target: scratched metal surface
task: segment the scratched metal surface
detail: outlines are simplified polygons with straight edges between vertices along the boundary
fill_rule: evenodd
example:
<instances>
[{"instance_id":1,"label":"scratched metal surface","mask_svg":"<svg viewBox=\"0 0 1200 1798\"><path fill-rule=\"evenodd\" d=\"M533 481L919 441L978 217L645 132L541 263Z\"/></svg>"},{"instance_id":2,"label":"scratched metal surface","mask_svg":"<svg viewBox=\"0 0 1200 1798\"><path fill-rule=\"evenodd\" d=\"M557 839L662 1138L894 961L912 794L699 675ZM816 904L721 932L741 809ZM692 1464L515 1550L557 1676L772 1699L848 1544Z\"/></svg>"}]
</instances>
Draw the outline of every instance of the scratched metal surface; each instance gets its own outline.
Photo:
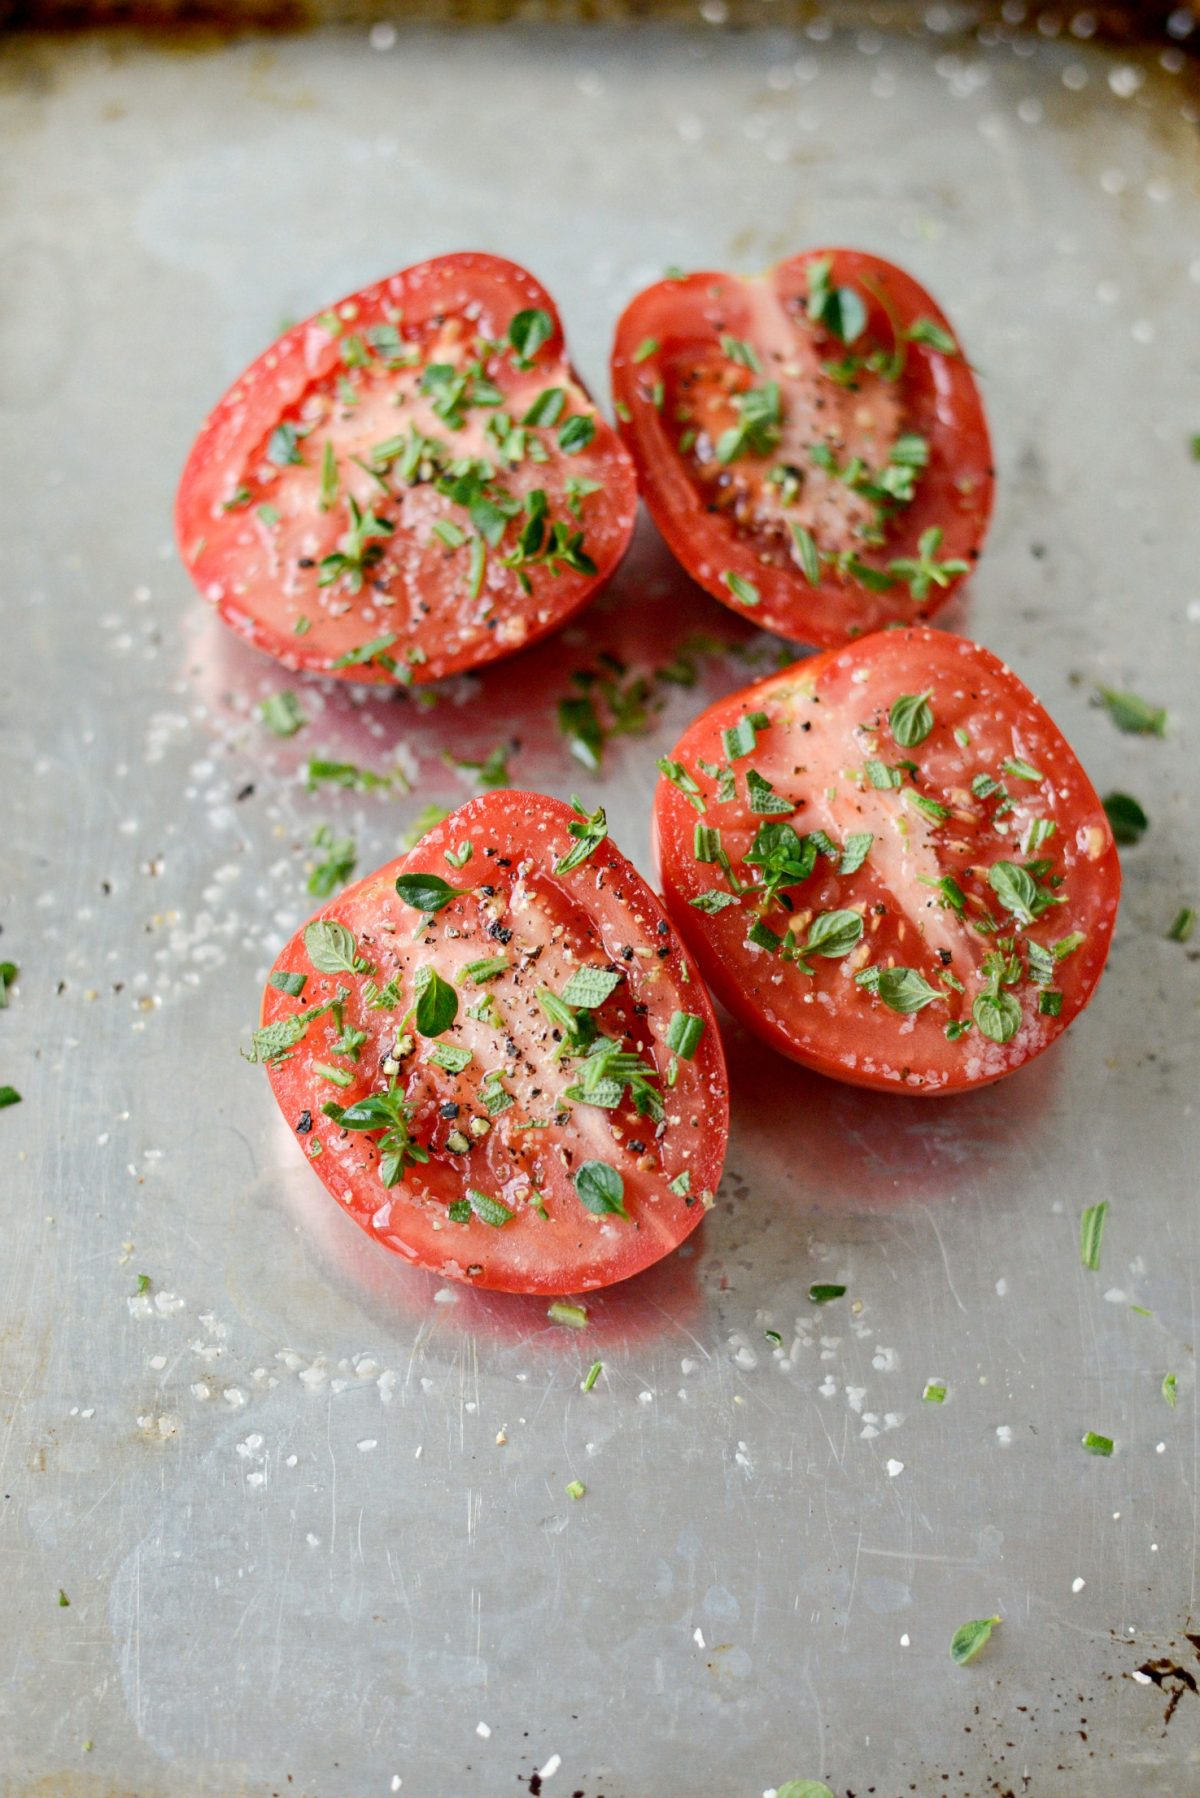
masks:
<instances>
[{"instance_id":1,"label":"scratched metal surface","mask_svg":"<svg viewBox=\"0 0 1200 1798\"><path fill-rule=\"evenodd\" d=\"M5 759L0 951L24 970L0 1029L0 1074L25 1100L2 1114L0 1790L9 1795L359 1794L755 1798L792 1777L825 1778L837 1793L1178 1795L1200 1791L1200 1700L1131 1676L1160 1656L1195 1674L1196 1553L1197 954L1162 938L1179 903L1200 897L1195 800L1200 473L1186 453L1199 421L1200 161L1184 75L1070 40L842 37L818 24L806 35L353 36L154 48L126 40L10 41L0 58L1 743ZM558 295L582 369L600 388L615 309L665 264L751 266L813 241L858 242L910 264L946 302L985 376L1002 480L994 537L958 624L1007 657L1041 693L1099 783L1139 794L1154 824L1127 862L1127 892L1108 978L1093 1009L1037 1068L975 1098L922 1105L807 1078L730 1030L736 1128L719 1206L686 1252L594 1303L586 1335L551 1326L539 1304L451 1290L391 1263L331 1207L276 1114L263 1075L237 1059L273 949L307 912L308 839L319 821L355 837L363 870L389 856L422 802L468 791L440 754L480 755L511 734L516 783L604 797L618 838L646 868L652 766L700 702L746 678L747 660L705 653L695 689L669 688L651 735L614 744L602 782L571 772L551 719L570 672L605 647L652 668L689 634L741 628L677 576L647 531L609 594L565 638L447 694L432 712L290 681L208 621L170 552L168 515L178 465L205 407L278 324L385 270L448 247L487 246L529 263ZM416 774L413 796L306 795L296 768L315 749ZM1173 709L1166 743L1120 737L1087 700L1095 680L1130 684ZM259 699L296 684L311 722L284 745L253 721ZM1079 1209L1112 1201L1101 1274L1079 1267ZM997 1612L1004 1624L971 1668L947 1659L955 1626ZM845 1281L845 1301L814 1312L813 1279ZM1081 1452L1085 1429L1117 1439L1111 1462Z\"/></svg>"}]
</instances>

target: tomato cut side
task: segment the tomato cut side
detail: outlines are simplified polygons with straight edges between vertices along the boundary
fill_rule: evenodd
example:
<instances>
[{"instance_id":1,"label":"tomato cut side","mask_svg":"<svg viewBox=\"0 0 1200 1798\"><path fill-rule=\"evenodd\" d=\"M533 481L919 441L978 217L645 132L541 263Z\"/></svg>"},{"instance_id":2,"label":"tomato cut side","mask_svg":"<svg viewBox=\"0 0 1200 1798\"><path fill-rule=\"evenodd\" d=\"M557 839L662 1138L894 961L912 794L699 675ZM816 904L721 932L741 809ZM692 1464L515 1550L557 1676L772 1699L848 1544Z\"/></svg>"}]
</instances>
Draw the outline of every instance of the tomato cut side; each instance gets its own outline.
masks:
<instances>
[{"instance_id":1,"label":"tomato cut side","mask_svg":"<svg viewBox=\"0 0 1200 1798\"><path fill-rule=\"evenodd\" d=\"M943 313L921 286L901 269L863 252L827 248L796 255L757 279L710 272L666 279L636 295L619 321L611 366L619 429L634 456L642 495L667 543L690 575L723 603L796 642L833 646L893 622L932 617L966 576L980 553L992 507L993 467L984 410L972 372Z\"/></svg>"},{"instance_id":2,"label":"tomato cut side","mask_svg":"<svg viewBox=\"0 0 1200 1798\"><path fill-rule=\"evenodd\" d=\"M713 1204L728 1135L727 1081L721 1044L704 984L655 896L604 832L603 813L587 817L552 798L505 790L471 800L428 834L408 855L350 887L292 938L274 965L254 1043L284 1115L334 1199L376 1240L405 1259L476 1286L531 1293L565 1293L603 1286L637 1273L679 1245Z\"/></svg>"},{"instance_id":3,"label":"tomato cut side","mask_svg":"<svg viewBox=\"0 0 1200 1798\"><path fill-rule=\"evenodd\" d=\"M1104 808L1074 754L1038 701L996 656L963 639L917 627L884 632L795 665L713 705L694 722L661 768L654 823L666 905L716 995L751 1029L787 1056L838 1079L883 1090L941 1094L985 1084L1010 1073L1046 1049L1088 1003L1104 968L1121 890L1118 856Z\"/></svg>"},{"instance_id":4,"label":"tomato cut side","mask_svg":"<svg viewBox=\"0 0 1200 1798\"><path fill-rule=\"evenodd\" d=\"M465 252L434 259L368 287L287 331L243 374L211 413L189 455L176 501L179 551L198 588L234 630L291 667L371 682L421 683L493 661L560 627L614 570L628 545L637 506L631 461L570 367L554 302L528 272L496 257Z\"/></svg>"}]
</instances>

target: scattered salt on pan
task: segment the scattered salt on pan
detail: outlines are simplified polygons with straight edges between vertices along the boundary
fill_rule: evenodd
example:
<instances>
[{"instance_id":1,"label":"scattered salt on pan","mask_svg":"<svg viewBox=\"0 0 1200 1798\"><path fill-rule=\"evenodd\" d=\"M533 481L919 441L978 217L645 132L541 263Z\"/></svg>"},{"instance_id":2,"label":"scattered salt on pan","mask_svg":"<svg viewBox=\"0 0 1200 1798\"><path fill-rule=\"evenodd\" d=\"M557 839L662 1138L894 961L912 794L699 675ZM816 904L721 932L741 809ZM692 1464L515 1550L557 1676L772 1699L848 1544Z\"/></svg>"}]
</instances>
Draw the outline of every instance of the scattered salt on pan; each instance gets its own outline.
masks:
<instances>
[{"instance_id":1,"label":"scattered salt on pan","mask_svg":"<svg viewBox=\"0 0 1200 1798\"><path fill-rule=\"evenodd\" d=\"M562 1763L561 1755L554 1753L540 1771L540 1778L545 1779L552 1778L560 1768Z\"/></svg>"},{"instance_id":2,"label":"scattered salt on pan","mask_svg":"<svg viewBox=\"0 0 1200 1798\"><path fill-rule=\"evenodd\" d=\"M360 1451L365 1453L374 1450L378 1445L377 1439L371 1438L366 1438L358 1441L356 1445Z\"/></svg>"},{"instance_id":3,"label":"scattered salt on pan","mask_svg":"<svg viewBox=\"0 0 1200 1798\"><path fill-rule=\"evenodd\" d=\"M1076 1594L1084 1589L1086 1582L1082 1577L1076 1577L1072 1582L1071 1591Z\"/></svg>"},{"instance_id":4,"label":"scattered salt on pan","mask_svg":"<svg viewBox=\"0 0 1200 1798\"><path fill-rule=\"evenodd\" d=\"M686 1376L696 1372L700 1363L689 1357L684 1357L681 1361L680 1365L682 1373Z\"/></svg>"},{"instance_id":5,"label":"scattered salt on pan","mask_svg":"<svg viewBox=\"0 0 1200 1798\"><path fill-rule=\"evenodd\" d=\"M1159 1442L1156 1446L1155 1452L1158 1454L1162 1454L1165 1452L1166 1446L1165 1442Z\"/></svg>"},{"instance_id":6,"label":"scattered salt on pan","mask_svg":"<svg viewBox=\"0 0 1200 1798\"><path fill-rule=\"evenodd\" d=\"M402 1778L398 1775L393 1775L391 1782L391 1791L394 1793L399 1791L402 1786Z\"/></svg>"},{"instance_id":7,"label":"scattered salt on pan","mask_svg":"<svg viewBox=\"0 0 1200 1798\"><path fill-rule=\"evenodd\" d=\"M306 1533L306 1543L311 1547L316 1547L320 1545L320 1537L312 1532Z\"/></svg>"},{"instance_id":8,"label":"scattered salt on pan","mask_svg":"<svg viewBox=\"0 0 1200 1798\"><path fill-rule=\"evenodd\" d=\"M1152 1682L1151 1676L1139 1669L1134 1669L1131 1674L1132 1679L1137 1683L1144 1685L1150 1685Z\"/></svg>"},{"instance_id":9,"label":"scattered salt on pan","mask_svg":"<svg viewBox=\"0 0 1200 1798\"><path fill-rule=\"evenodd\" d=\"M476 1734L483 1739L489 1738L492 1732L490 1727L486 1722L480 1721L476 1727Z\"/></svg>"},{"instance_id":10,"label":"scattered salt on pan","mask_svg":"<svg viewBox=\"0 0 1200 1798\"><path fill-rule=\"evenodd\" d=\"M911 1646L909 1634L905 1633L900 1638L900 1645L905 1648Z\"/></svg>"},{"instance_id":11,"label":"scattered salt on pan","mask_svg":"<svg viewBox=\"0 0 1200 1798\"><path fill-rule=\"evenodd\" d=\"M223 1390L222 1397L234 1409L244 1408L248 1402L247 1394L241 1389L237 1387L231 1387Z\"/></svg>"},{"instance_id":12,"label":"scattered salt on pan","mask_svg":"<svg viewBox=\"0 0 1200 1798\"><path fill-rule=\"evenodd\" d=\"M638 1402L647 1405L652 1403L654 1399L654 1393L648 1390L644 1390L638 1393Z\"/></svg>"},{"instance_id":13,"label":"scattered salt on pan","mask_svg":"<svg viewBox=\"0 0 1200 1798\"><path fill-rule=\"evenodd\" d=\"M995 1291L998 1297L1003 1297L1007 1295L1009 1288L1007 1279L1002 1277L995 1282Z\"/></svg>"},{"instance_id":14,"label":"scattered salt on pan","mask_svg":"<svg viewBox=\"0 0 1200 1798\"><path fill-rule=\"evenodd\" d=\"M706 1646L705 1640L701 1628L697 1627L693 1633L693 1639L696 1645L702 1649Z\"/></svg>"},{"instance_id":15,"label":"scattered salt on pan","mask_svg":"<svg viewBox=\"0 0 1200 1798\"><path fill-rule=\"evenodd\" d=\"M1010 1446L1012 1442L1012 1430L1010 1426L1005 1425L1001 1425L996 1428L996 1435L999 1442L1002 1446Z\"/></svg>"},{"instance_id":16,"label":"scattered salt on pan","mask_svg":"<svg viewBox=\"0 0 1200 1798\"><path fill-rule=\"evenodd\" d=\"M389 1369L380 1374L376 1383L381 1401L387 1403L391 1401L398 1381L398 1377L395 1371Z\"/></svg>"},{"instance_id":17,"label":"scattered salt on pan","mask_svg":"<svg viewBox=\"0 0 1200 1798\"><path fill-rule=\"evenodd\" d=\"M433 1296L434 1302L438 1304L457 1304L457 1294L448 1286L437 1290Z\"/></svg>"},{"instance_id":18,"label":"scattered salt on pan","mask_svg":"<svg viewBox=\"0 0 1200 1798\"><path fill-rule=\"evenodd\" d=\"M889 1459L886 1464L886 1471L889 1477L894 1478L904 1471L904 1463L894 1459Z\"/></svg>"}]
</instances>

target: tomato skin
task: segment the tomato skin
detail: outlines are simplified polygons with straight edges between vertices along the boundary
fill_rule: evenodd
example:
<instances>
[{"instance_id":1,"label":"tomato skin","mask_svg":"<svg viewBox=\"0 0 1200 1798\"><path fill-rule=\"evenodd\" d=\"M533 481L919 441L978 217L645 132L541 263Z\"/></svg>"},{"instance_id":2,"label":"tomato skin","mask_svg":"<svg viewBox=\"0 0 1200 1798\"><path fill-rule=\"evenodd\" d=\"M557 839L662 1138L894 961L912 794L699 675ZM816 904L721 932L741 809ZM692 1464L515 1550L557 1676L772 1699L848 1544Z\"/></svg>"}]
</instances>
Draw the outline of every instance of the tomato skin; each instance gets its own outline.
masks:
<instances>
[{"instance_id":1,"label":"tomato skin","mask_svg":"<svg viewBox=\"0 0 1200 1798\"><path fill-rule=\"evenodd\" d=\"M299 999L266 985L261 1022L268 1027L347 988L342 1022L369 1033L355 1060L333 1049L339 1027L328 1013L314 1020L288 1058L267 1065L278 1105L334 1199L375 1241L411 1262L482 1289L551 1294L588 1291L627 1278L668 1254L694 1229L712 1202L724 1160L728 1131L728 1085L720 1037L704 985L658 901L625 857L607 839L578 867L557 877L549 870L571 846L572 809L546 796L503 790L471 800L434 829L408 854L348 888L314 916L348 927L378 986L396 974L403 996L389 1013L369 1008L363 976L315 972L301 928L281 952L272 973L307 977ZM551 968L567 940L578 946L578 961L601 961L624 976L613 998L595 1014L601 1030L624 1029L656 1067L668 1125L662 1135L625 1105L615 1113L557 1101L571 1116L570 1126L510 1134L570 1079L552 1059L555 1046L532 998L535 978L559 990ZM413 1001L413 968L440 964L453 981L452 956L482 957L491 950L513 957L513 969L480 987L460 980L458 1022L441 1040L471 1046L476 1057L468 1074L453 1076L429 1064L430 1039L418 1038L397 1076L413 1106L413 1139L429 1146L431 1158L389 1189L381 1184L375 1135L344 1130L321 1114L323 1101L348 1106L388 1085L387 1058ZM583 1207L565 1169L600 1158L621 1173L628 1219L594 1216ZM432 873L467 891L420 929L420 915L396 895L399 873ZM675 1085L667 1085L666 1025L677 1008L704 1021L694 1057L677 1061ZM480 1219L450 1223L447 1207L473 1187L508 1202L515 1216L498 1228ZM484 1114L474 1100L486 1065L508 1064L505 1079L518 1101L474 1136ZM505 1022L496 1029L465 1019L466 1004L495 993ZM531 1165L548 1217L514 1196ZM474 852L460 871L446 862L443 851L470 841ZM451 1131L471 1131L469 1151L451 1153L443 1141ZM331 1085L319 1070L332 1066L351 1077L347 1087ZM686 1168L692 1177L687 1196L668 1185ZM567 921L555 937L549 920Z\"/></svg>"},{"instance_id":2,"label":"tomato skin","mask_svg":"<svg viewBox=\"0 0 1200 1798\"><path fill-rule=\"evenodd\" d=\"M798 832L824 827L843 844L850 831L874 829L874 841L859 874L843 876L820 860L810 886L794 888L796 910L859 907L866 923L863 941L884 962L915 967L935 985L944 964L965 981L965 996L951 1014L952 992L913 1015L900 1016L852 982L857 963L815 959L812 980L746 944L749 916L739 904L707 916L690 901L723 884L715 867L693 857L696 822L722 829L726 846L745 844L764 818L750 817L741 798L722 804L712 797L713 782L696 774L707 804L701 820L677 787L661 779L654 804L655 849L666 906L718 999L748 1028L782 1054L833 1079L881 1090L929 1097L990 1084L1043 1053L1088 1003L1104 970L1122 884L1117 851L1103 806L1069 745L1032 694L995 655L963 639L917 627L881 633L796 664L710 706L688 729L672 753L689 770L723 760L722 732L749 713L765 712L772 721L749 757L733 764L739 780L752 765L783 790L807 789L791 821ZM1060 1015L1041 1015L1033 987L1020 983L1021 1028L1004 1046L986 1040L975 1025L954 1043L943 1034L948 1014L970 1019L991 939L961 927L915 875L924 870L953 873L969 889L971 876L1003 859L1022 861L1027 819L1036 813L1057 825L1037 853L1053 856L1067 898L1030 926L1036 941L1085 932L1084 943L1056 965L1052 984L1062 994ZM926 797L959 797L948 823L928 831L915 811L901 813L902 796L848 783L846 770L865 752L854 726L881 713L884 722L867 753L921 763ZM989 805L962 791L955 777L964 765L998 771L1003 757L1021 757L1048 778L1036 783L1006 778L1019 829L1007 840L986 823ZM896 747L886 716L895 697L931 690L935 729L918 748ZM932 944L954 942L952 962L937 960ZM738 876L754 877L735 849L731 853ZM951 728L965 729L972 744L960 750ZM779 933L787 920L777 912L771 921ZM887 914L871 933L877 905Z\"/></svg>"},{"instance_id":3,"label":"tomato skin","mask_svg":"<svg viewBox=\"0 0 1200 1798\"><path fill-rule=\"evenodd\" d=\"M791 308L806 294L809 265L828 257L833 285L853 284L866 305L868 335L889 342L894 320L903 328L922 318L954 335L944 314L927 292L902 269L859 250L825 248L804 251L751 281L709 271L662 281L634 297L619 321L611 360L619 431L636 461L641 495L671 550L693 579L724 604L793 642L832 647L897 621L913 622L931 617L947 603L967 576L959 574L918 602L901 583L879 594L826 570L814 588L793 558L764 560L753 538L741 536L728 516L709 500L681 455L670 404L655 405L656 385L670 383L671 371L711 356L721 335L753 338L754 310L764 296ZM924 344L909 342L904 373L893 386L902 406L903 428L923 434L931 452L914 500L888 527L886 557L914 557L922 532L936 526L944 530L938 557L976 562L993 509L994 467L983 405L969 364L963 355L945 355ZM728 572L753 585L760 601L749 608L730 591ZM843 348L834 341L826 346L832 358ZM768 360L763 375L778 373ZM786 398L786 376L778 376Z\"/></svg>"},{"instance_id":4,"label":"tomato skin","mask_svg":"<svg viewBox=\"0 0 1200 1798\"><path fill-rule=\"evenodd\" d=\"M294 554L282 555L250 503L230 509L229 498L263 469L263 446L276 426L316 393L328 393L341 374L344 341L399 318L402 329L431 332L439 321L467 318L472 332L502 340L515 313L533 308L549 314L553 329L530 359L540 388L560 384L579 406L592 404L568 360L557 309L543 287L521 267L489 254L463 252L431 259L369 286L289 329L245 370L208 416L187 458L176 500L175 525L180 555L198 589L235 632L288 667L365 683L422 684L511 655L561 627L613 573L628 547L636 515L636 481L630 459L609 423L596 413L594 440L579 453L551 459L552 474L598 480L603 488L584 501L585 546L597 572L533 567L531 596L489 561L493 617L482 623L458 562L451 573L444 550L430 541L414 539L403 522L387 543L415 559L383 581L383 601L367 586L342 615L331 615L313 569L336 546L348 521L340 505L323 514L310 505L304 522L318 547L302 544L309 573ZM377 663L337 667L340 658L392 630L399 634L393 655L415 652L398 674ZM370 478L341 465L344 491L358 483L360 502L405 507L409 497L402 491L384 498ZM491 372L507 394L518 377L502 355ZM405 413L395 412L390 430L404 428ZM511 550L514 526L497 553ZM295 632L301 616L311 621L303 635ZM337 318L338 336L321 322Z\"/></svg>"}]
</instances>

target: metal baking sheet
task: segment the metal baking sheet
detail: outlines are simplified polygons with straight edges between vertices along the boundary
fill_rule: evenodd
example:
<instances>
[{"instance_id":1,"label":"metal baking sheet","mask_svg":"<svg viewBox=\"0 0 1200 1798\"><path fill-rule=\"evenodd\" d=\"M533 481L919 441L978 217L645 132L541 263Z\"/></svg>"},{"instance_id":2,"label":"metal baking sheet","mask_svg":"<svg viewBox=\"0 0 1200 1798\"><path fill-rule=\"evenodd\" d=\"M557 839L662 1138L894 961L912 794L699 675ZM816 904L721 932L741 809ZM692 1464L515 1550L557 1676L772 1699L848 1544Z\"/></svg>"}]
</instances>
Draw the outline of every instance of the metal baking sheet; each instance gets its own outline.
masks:
<instances>
[{"instance_id":1,"label":"metal baking sheet","mask_svg":"<svg viewBox=\"0 0 1200 1798\"><path fill-rule=\"evenodd\" d=\"M23 971L0 1025L0 1074L24 1099L1 1115L0 1551L4 1594L0 1782L4 1794L352 1798L367 1794L755 1798L801 1776L853 1794L1169 1796L1200 1792L1196 1397L1198 951L1163 939L1176 908L1198 899L1195 701L1200 618L1200 390L1200 168L1194 87L1178 53L1100 51L1082 14L1059 38L996 30L959 38L936 5L921 32L721 32L715 2L690 31L358 32L274 40L11 39L0 50L0 736L5 768L0 953ZM274 949L312 906L303 888L318 824L355 839L360 870L388 858L422 806L472 790L442 754L478 760L508 740L513 783L605 800L616 836L646 870L653 766L697 707L777 654L679 576L647 527L611 590L559 640L444 692L433 710L291 678L226 635L197 602L168 542L174 480L202 412L278 325L389 269L450 247L490 247L528 263L558 296L581 368L600 393L617 308L665 265L753 267L813 242L857 243L908 264L944 300L981 370L995 432L1001 496L989 550L954 623L1007 657L1037 689L1101 786L1139 795L1153 826L1126 858L1127 889L1109 973L1094 1007L1038 1066L978 1096L930 1103L852 1091L799 1072L730 1028L735 1130L718 1208L683 1252L592 1303L584 1334L550 1324L543 1305L452 1288L393 1263L335 1211L288 1137L261 1073L237 1059ZM602 650L655 674L684 652L696 684L654 680L648 733L614 740L599 781L572 767L554 725L555 702ZM317 750L406 773L413 792L306 794L297 770ZM1088 700L1096 681L1132 686L1172 710L1166 741L1121 736ZM260 699L293 685L310 723L280 744L254 718ZM1100 1275L1079 1265L1080 1209L1111 1202ZM970 1668L947 1658L955 1627L997 1613L1004 1622ZM845 1282L845 1300L814 1310L811 1281ZM1116 1439L1110 1461L1080 1450L1087 1429Z\"/></svg>"}]
</instances>

